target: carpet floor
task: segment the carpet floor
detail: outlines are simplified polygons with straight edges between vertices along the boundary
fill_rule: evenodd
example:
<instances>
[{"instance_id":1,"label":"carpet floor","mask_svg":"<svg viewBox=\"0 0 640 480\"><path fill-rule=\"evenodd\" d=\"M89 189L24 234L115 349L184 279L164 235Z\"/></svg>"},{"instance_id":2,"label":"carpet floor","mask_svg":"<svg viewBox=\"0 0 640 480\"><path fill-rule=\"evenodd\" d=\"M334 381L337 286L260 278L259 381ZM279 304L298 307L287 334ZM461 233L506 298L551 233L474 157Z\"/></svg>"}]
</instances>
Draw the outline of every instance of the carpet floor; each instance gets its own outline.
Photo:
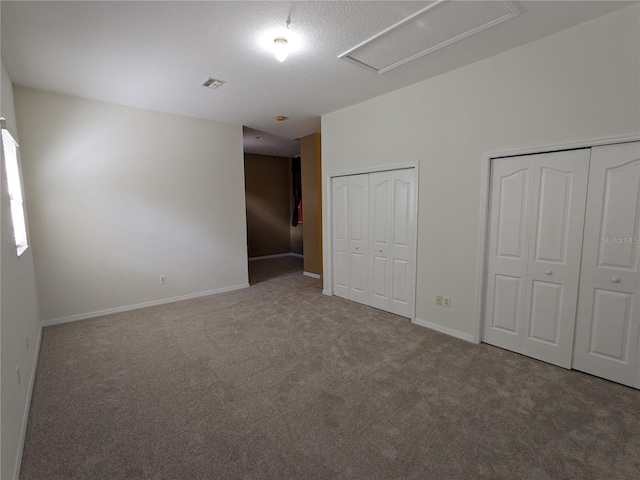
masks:
<instances>
[{"instance_id":1,"label":"carpet floor","mask_svg":"<svg viewBox=\"0 0 640 480\"><path fill-rule=\"evenodd\" d=\"M125 479L629 479L640 479L640 391L574 371L569 371L487 345L475 345L411 324L407 319L321 293L320 281L301 275L300 259L286 258L251 262L251 285L248 289L44 328L20 477L24 480Z\"/></svg>"}]
</instances>

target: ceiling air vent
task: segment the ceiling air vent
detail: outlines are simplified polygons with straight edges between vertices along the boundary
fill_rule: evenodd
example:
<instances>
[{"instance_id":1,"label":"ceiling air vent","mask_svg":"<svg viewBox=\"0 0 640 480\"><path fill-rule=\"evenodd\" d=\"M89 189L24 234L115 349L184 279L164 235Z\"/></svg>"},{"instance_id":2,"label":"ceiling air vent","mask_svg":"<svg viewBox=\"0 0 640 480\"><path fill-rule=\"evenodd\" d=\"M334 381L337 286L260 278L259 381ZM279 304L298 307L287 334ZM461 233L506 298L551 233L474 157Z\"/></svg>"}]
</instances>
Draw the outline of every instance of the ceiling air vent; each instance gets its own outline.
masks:
<instances>
[{"instance_id":1,"label":"ceiling air vent","mask_svg":"<svg viewBox=\"0 0 640 480\"><path fill-rule=\"evenodd\" d=\"M201 86L208 87L206 88L216 89L218 88L225 83L225 81L217 79L211 78L213 77L208 77L206 80L201 83Z\"/></svg>"},{"instance_id":2,"label":"ceiling air vent","mask_svg":"<svg viewBox=\"0 0 640 480\"><path fill-rule=\"evenodd\" d=\"M513 18L520 13L511 1L464 1L438 0L338 56L342 58L379 74L386 72Z\"/></svg>"}]
</instances>

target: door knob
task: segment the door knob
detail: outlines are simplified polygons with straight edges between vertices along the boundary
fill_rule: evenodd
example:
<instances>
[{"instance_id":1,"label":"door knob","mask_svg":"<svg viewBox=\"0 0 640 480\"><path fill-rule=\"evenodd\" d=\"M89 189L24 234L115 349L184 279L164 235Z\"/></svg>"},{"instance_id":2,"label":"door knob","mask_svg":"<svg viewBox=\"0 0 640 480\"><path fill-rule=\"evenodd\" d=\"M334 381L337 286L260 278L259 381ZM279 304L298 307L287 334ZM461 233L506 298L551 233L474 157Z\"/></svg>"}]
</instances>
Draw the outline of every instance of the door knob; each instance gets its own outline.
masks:
<instances>
[{"instance_id":1,"label":"door knob","mask_svg":"<svg viewBox=\"0 0 640 480\"><path fill-rule=\"evenodd\" d=\"M612 277L611 280L611 282L615 283L619 283L620 282L620 278L614 277Z\"/></svg>"},{"instance_id":2,"label":"door knob","mask_svg":"<svg viewBox=\"0 0 640 480\"><path fill-rule=\"evenodd\" d=\"M357 246L354 248L357 250L360 248Z\"/></svg>"},{"instance_id":3,"label":"door knob","mask_svg":"<svg viewBox=\"0 0 640 480\"><path fill-rule=\"evenodd\" d=\"M379 249L379 253L382 253L384 251L381 249Z\"/></svg>"},{"instance_id":4,"label":"door knob","mask_svg":"<svg viewBox=\"0 0 640 480\"><path fill-rule=\"evenodd\" d=\"M545 275L552 275L553 272L550 270L545 270Z\"/></svg>"}]
</instances>

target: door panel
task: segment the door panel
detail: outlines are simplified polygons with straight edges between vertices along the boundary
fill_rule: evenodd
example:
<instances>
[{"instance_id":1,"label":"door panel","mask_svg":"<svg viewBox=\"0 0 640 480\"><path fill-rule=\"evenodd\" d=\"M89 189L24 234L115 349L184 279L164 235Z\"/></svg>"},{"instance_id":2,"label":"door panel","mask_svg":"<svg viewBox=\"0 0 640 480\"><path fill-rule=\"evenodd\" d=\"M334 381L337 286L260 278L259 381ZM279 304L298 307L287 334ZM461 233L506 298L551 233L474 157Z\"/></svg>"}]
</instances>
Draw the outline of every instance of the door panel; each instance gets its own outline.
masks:
<instances>
[{"instance_id":1,"label":"door panel","mask_svg":"<svg viewBox=\"0 0 640 480\"><path fill-rule=\"evenodd\" d=\"M530 156L492 160L491 170L487 286L485 308L485 319L483 340L488 343L520 353L522 349L522 329L526 296L526 282L528 263L529 228L531 207L530 195L534 178L533 171L535 161Z\"/></svg>"},{"instance_id":2,"label":"door panel","mask_svg":"<svg viewBox=\"0 0 640 480\"><path fill-rule=\"evenodd\" d=\"M415 169L403 169L390 172L392 181L392 201L391 210L392 220L390 256L393 266L393 271L391 279L391 295L389 311L398 315L412 318L415 293L415 273L414 244L416 224L416 180Z\"/></svg>"},{"instance_id":3,"label":"door panel","mask_svg":"<svg viewBox=\"0 0 640 480\"><path fill-rule=\"evenodd\" d=\"M535 251L535 260L560 263L564 263L565 257L569 224L567 220L569 215L571 187L573 179L571 173L548 168L541 168L541 174L540 199L537 223L537 233Z\"/></svg>"},{"instance_id":4,"label":"door panel","mask_svg":"<svg viewBox=\"0 0 640 480\"><path fill-rule=\"evenodd\" d=\"M367 287L369 269L367 260L369 231L368 230L368 204L369 200L368 189L368 175L354 175L348 177L349 193L349 203L348 207L350 236L349 243L349 263L350 281L349 298L364 304L370 304L370 291Z\"/></svg>"},{"instance_id":5,"label":"door panel","mask_svg":"<svg viewBox=\"0 0 640 480\"><path fill-rule=\"evenodd\" d=\"M640 275L638 257L638 250L640 218L640 142L593 148L589 182L581 273L580 292L574 349L573 368L612 380L626 385L640 387L638 344L640 332L639 299Z\"/></svg>"},{"instance_id":6,"label":"door panel","mask_svg":"<svg viewBox=\"0 0 640 480\"><path fill-rule=\"evenodd\" d=\"M530 167L518 170L512 173L507 173L499 178L499 198L497 198L498 213L496 229L496 256L502 258L510 258L524 260L525 221L526 217L525 210L527 206L527 196L529 192L529 184Z\"/></svg>"},{"instance_id":7,"label":"door panel","mask_svg":"<svg viewBox=\"0 0 640 480\"><path fill-rule=\"evenodd\" d=\"M636 219L638 214L638 204L632 200L637 199L640 186L640 169L636 159L616 167L606 169L604 187L605 210L601 227L600 238L607 238L613 240L600 242L598 256L598 266L636 270L637 263L638 241L625 241L625 239L632 239L637 231Z\"/></svg>"},{"instance_id":8,"label":"door panel","mask_svg":"<svg viewBox=\"0 0 640 480\"><path fill-rule=\"evenodd\" d=\"M571 368L582 244L590 155L590 149L573 150L531 156L535 163L532 195L531 240L527 278L527 293L522 350L523 354L567 368Z\"/></svg>"},{"instance_id":9,"label":"door panel","mask_svg":"<svg viewBox=\"0 0 640 480\"><path fill-rule=\"evenodd\" d=\"M349 226L348 201L348 182L346 177L337 177L332 180L332 228L333 236L332 240L333 260L333 289L335 295L345 298L349 298L349 242L348 238Z\"/></svg>"},{"instance_id":10,"label":"door panel","mask_svg":"<svg viewBox=\"0 0 640 480\"><path fill-rule=\"evenodd\" d=\"M627 343L625 339L629 338L629 329L631 325L631 311L633 296L629 294L606 290L596 289L594 295L593 315L591 327L589 352L595 355L627 363L629 362Z\"/></svg>"},{"instance_id":11,"label":"door panel","mask_svg":"<svg viewBox=\"0 0 640 480\"><path fill-rule=\"evenodd\" d=\"M517 334L519 313L521 310L520 302L521 298L520 286L522 278L503 275L496 275L494 283L495 287L495 293L493 299L493 316L491 320L491 325L493 329L503 331L512 334Z\"/></svg>"},{"instance_id":12,"label":"door panel","mask_svg":"<svg viewBox=\"0 0 640 480\"><path fill-rule=\"evenodd\" d=\"M530 320L529 334L529 338L535 340L548 343L553 346L558 346L559 330L561 319L562 293L563 287L562 285L533 280L533 285Z\"/></svg>"},{"instance_id":13,"label":"door panel","mask_svg":"<svg viewBox=\"0 0 640 480\"><path fill-rule=\"evenodd\" d=\"M385 310L389 309L391 286L391 261L389 256L390 252L391 230L392 177L391 172L377 172L369 174L370 202L370 214L371 262L372 266L370 279L372 293L371 306Z\"/></svg>"}]
</instances>

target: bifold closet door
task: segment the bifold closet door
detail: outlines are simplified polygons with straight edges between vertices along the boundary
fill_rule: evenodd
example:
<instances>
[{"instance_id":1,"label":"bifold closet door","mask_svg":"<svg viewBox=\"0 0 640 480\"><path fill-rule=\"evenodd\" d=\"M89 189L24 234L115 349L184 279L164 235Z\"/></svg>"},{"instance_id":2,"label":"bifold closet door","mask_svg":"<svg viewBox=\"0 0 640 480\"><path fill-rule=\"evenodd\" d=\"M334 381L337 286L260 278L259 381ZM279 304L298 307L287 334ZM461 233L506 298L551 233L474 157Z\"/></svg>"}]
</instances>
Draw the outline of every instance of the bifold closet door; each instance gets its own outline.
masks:
<instances>
[{"instance_id":1,"label":"bifold closet door","mask_svg":"<svg viewBox=\"0 0 640 480\"><path fill-rule=\"evenodd\" d=\"M415 266L414 260L416 217L416 170L412 168L332 178L333 280L335 295L411 318L413 314Z\"/></svg>"},{"instance_id":2,"label":"bifold closet door","mask_svg":"<svg viewBox=\"0 0 640 480\"><path fill-rule=\"evenodd\" d=\"M369 305L370 301L370 291L368 287L369 277L368 267L369 241L369 233L368 229L369 219L369 179L367 174L348 176L349 193L348 198L349 248L349 299Z\"/></svg>"},{"instance_id":3,"label":"bifold closet door","mask_svg":"<svg viewBox=\"0 0 640 480\"><path fill-rule=\"evenodd\" d=\"M579 303L574 352L573 368L640 389L640 354L639 350L640 320L640 277L638 244L640 240L640 142L593 148L587 202Z\"/></svg>"},{"instance_id":4,"label":"bifold closet door","mask_svg":"<svg viewBox=\"0 0 640 480\"><path fill-rule=\"evenodd\" d=\"M368 175L352 175L354 176L337 177L332 180L332 205L333 259L334 294L349 299L362 303L369 304L368 273L368 231L369 183Z\"/></svg>"},{"instance_id":5,"label":"bifold closet door","mask_svg":"<svg viewBox=\"0 0 640 480\"><path fill-rule=\"evenodd\" d=\"M485 342L567 368L571 367L586 194L590 153L588 149L492 160L492 165L487 286L484 337Z\"/></svg>"},{"instance_id":6,"label":"bifold closet door","mask_svg":"<svg viewBox=\"0 0 640 480\"><path fill-rule=\"evenodd\" d=\"M349 297L349 226L348 177L337 177L332 180L332 250L333 290L335 295L348 299Z\"/></svg>"},{"instance_id":7,"label":"bifold closet door","mask_svg":"<svg viewBox=\"0 0 640 480\"><path fill-rule=\"evenodd\" d=\"M392 170L391 238L390 250L391 284L391 295L389 309L391 313L410 318L413 316L413 306L415 302L415 261L414 257L417 222L416 199L416 178L415 169Z\"/></svg>"},{"instance_id":8,"label":"bifold closet door","mask_svg":"<svg viewBox=\"0 0 640 480\"><path fill-rule=\"evenodd\" d=\"M414 254L415 222L416 215L415 206L415 169L403 169L391 171L378 172L369 174L369 211L370 215L369 230L370 245L369 266L369 289L371 293L369 305L403 316L411 318L413 314L414 294L415 263L413 259Z\"/></svg>"}]
</instances>

